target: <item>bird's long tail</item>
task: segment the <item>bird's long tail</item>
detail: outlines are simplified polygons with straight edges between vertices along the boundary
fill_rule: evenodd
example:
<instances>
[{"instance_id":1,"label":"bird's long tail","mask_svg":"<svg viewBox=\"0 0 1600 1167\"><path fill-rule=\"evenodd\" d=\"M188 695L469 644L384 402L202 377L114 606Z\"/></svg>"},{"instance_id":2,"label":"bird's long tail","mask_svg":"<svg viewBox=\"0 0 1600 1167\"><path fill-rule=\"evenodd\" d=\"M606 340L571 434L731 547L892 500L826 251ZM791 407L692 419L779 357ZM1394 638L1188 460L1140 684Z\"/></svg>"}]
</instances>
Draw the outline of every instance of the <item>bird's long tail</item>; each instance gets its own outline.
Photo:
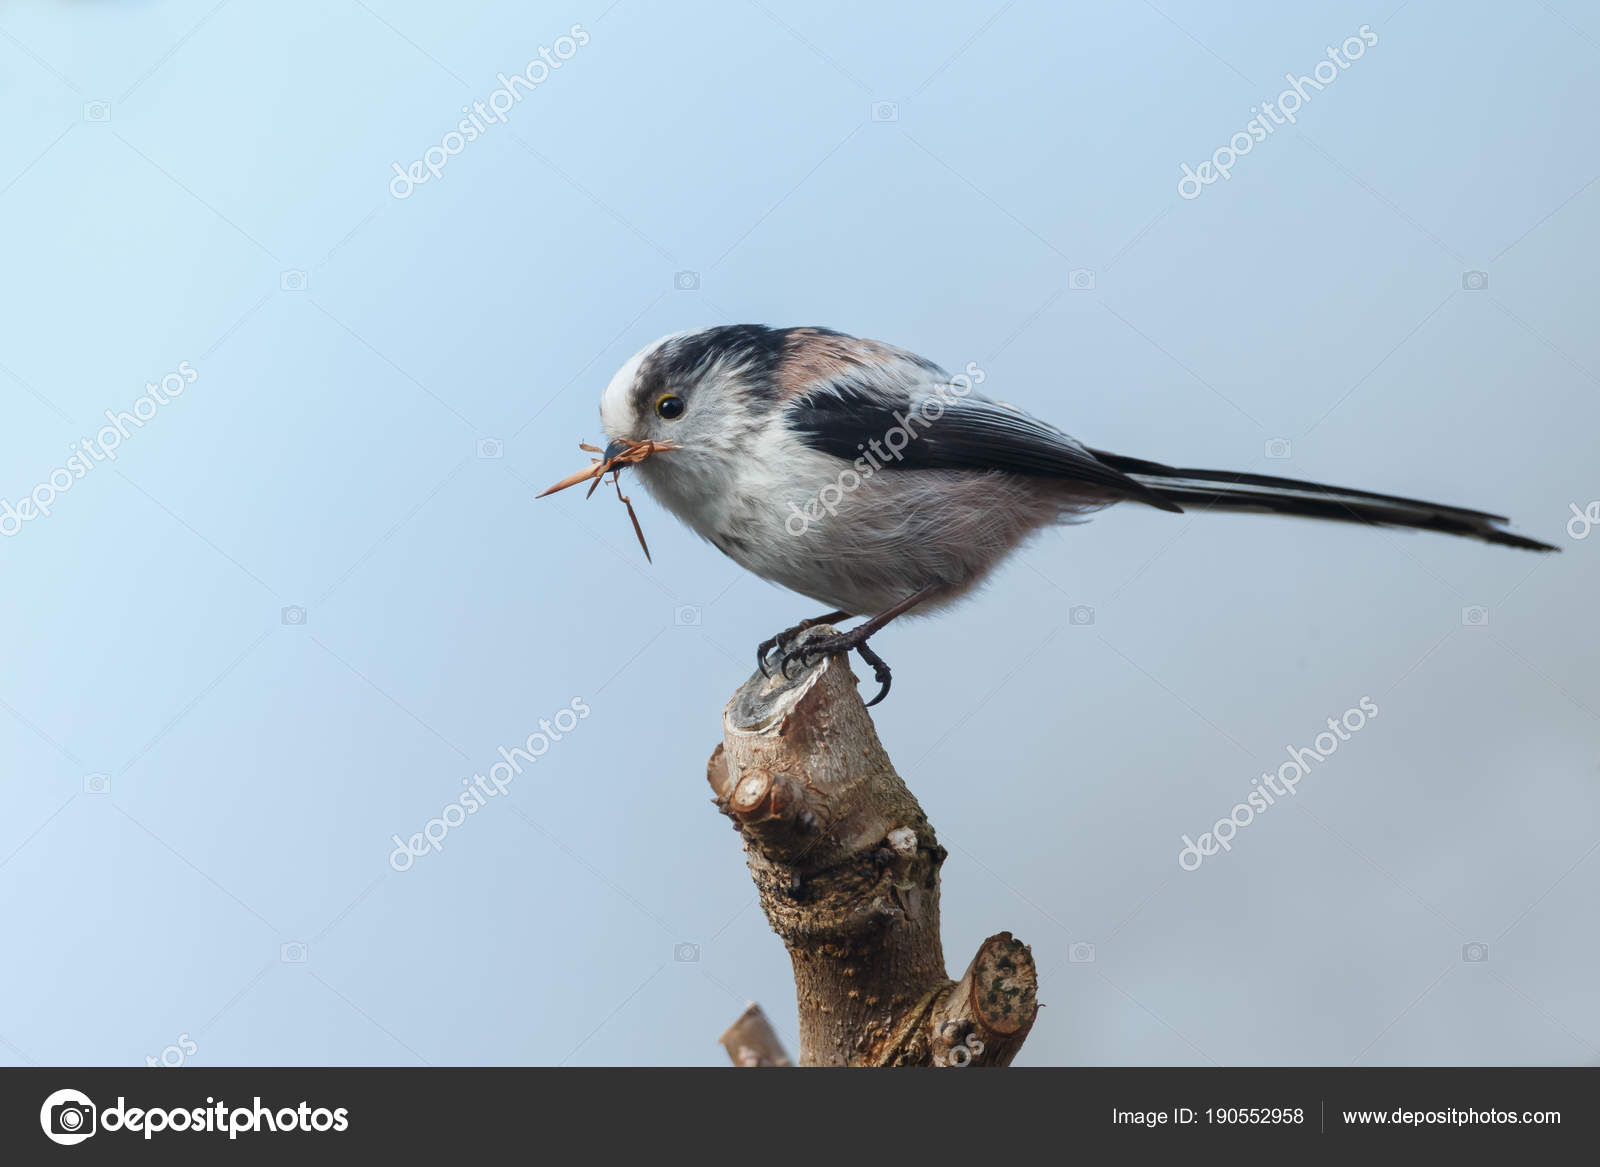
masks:
<instances>
[{"instance_id":1,"label":"bird's long tail","mask_svg":"<svg viewBox=\"0 0 1600 1167\"><path fill-rule=\"evenodd\" d=\"M1120 471L1167 500L1186 506L1287 514L1349 522L1424 529L1479 539L1485 542L1539 551L1558 551L1554 546L1505 530L1508 518L1475 510L1285 478L1251 474L1180 468L1095 450L1090 452L1100 461Z\"/></svg>"}]
</instances>

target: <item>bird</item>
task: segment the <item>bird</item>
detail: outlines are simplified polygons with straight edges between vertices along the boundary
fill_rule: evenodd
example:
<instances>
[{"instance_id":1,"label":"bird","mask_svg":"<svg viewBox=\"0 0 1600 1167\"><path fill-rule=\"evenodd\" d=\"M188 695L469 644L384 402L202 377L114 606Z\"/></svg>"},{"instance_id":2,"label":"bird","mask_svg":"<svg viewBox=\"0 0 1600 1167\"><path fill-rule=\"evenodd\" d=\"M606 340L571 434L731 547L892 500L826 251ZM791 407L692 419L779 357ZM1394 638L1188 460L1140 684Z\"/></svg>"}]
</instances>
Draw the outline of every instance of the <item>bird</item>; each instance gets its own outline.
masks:
<instances>
[{"instance_id":1,"label":"bird","mask_svg":"<svg viewBox=\"0 0 1600 1167\"><path fill-rule=\"evenodd\" d=\"M973 362L957 375L908 350L826 328L736 324L669 333L625 361L603 390L599 420L609 441L595 470L630 468L664 507L743 568L829 608L761 642L756 660L763 675L855 650L881 686L870 707L888 696L893 671L867 642L889 622L908 612L929 613L971 595L1030 535L1057 524L1079 522L1114 503L1135 503L1178 515L1187 509L1256 512L1441 532L1544 553L1558 548L1508 530L1506 517L1471 509L1281 477L1179 467L1091 448L1064 431L978 389L988 375ZM853 629L801 637L809 628L865 616Z\"/></svg>"}]
</instances>

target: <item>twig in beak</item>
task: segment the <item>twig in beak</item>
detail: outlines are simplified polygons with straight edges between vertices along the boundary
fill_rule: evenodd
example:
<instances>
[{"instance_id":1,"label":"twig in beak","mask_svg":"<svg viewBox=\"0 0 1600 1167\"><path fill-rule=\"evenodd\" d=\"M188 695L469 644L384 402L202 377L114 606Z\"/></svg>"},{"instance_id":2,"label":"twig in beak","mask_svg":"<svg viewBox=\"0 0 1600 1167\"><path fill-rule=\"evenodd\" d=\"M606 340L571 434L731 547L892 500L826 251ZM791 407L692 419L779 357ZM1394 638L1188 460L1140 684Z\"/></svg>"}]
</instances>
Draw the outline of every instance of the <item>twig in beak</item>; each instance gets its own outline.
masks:
<instances>
[{"instance_id":1,"label":"twig in beak","mask_svg":"<svg viewBox=\"0 0 1600 1167\"><path fill-rule=\"evenodd\" d=\"M620 499L624 505L630 519L639 542L648 562L653 563L641 526L628 497L620 491L620 476L614 472L612 482ZM591 486L591 492L595 489Z\"/></svg>"},{"instance_id":2,"label":"twig in beak","mask_svg":"<svg viewBox=\"0 0 1600 1167\"><path fill-rule=\"evenodd\" d=\"M547 488L535 497L541 498L588 480L593 480L585 497L591 497L606 474L610 473L620 501L624 504L637 537L648 561L653 562L640 524L629 500L620 490L620 469L628 465L638 464L657 452L674 450L682 448L670 442L623 440L624 450L611 458L596 458L588 468L574 473ZM604 453L598 447L580 442L580 448L591 453Z\"/></svg>"},{"instance_id":3,"label":"twig in beak","mask_svg":"<svg viewBox=\"0 0 1600 1167\"><path fill-rule=\"evenodd\" d=\"M540 492L536 497L541 498L568 488L591 478L599 479L609 468L609 464L593 458L590 467L570 475ZM580 449L595 453L601 453L600 448L586 443L580 443ZM594 491L591 486L590 495Z\"/></svg>"}]
</instances>

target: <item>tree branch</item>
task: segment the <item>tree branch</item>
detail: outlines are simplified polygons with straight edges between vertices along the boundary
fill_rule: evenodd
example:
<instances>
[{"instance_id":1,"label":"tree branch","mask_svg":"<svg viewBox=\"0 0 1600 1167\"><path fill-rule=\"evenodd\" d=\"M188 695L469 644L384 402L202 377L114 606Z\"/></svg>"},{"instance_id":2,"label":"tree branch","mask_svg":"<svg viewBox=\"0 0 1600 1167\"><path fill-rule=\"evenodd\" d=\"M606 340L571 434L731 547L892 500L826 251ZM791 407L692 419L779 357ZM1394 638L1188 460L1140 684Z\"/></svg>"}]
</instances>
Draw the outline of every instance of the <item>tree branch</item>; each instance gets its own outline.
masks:
<instances>
[{"instance_id":1,"label":"tree branch","mask_svg":"<svg viewBox=\"0 0 1600 1167\"><path fill-rule=\"evenodd\" d=\"M845 658L830 657L800 671L792 680L755 674L738 690L724 711L724 740L711 755L707 774L718 804L743 837L749 867L769 922L791 954L799 1006L802 1065L1008 1065L1025 1039L1037 1013L1037 977L1030 950L1005 931L986 939L959 983L946 974L939 929L940 867L947 856L915 798L895 771L877 736ZM801 639L833 633L829 626L817 626Z\"/></svg>"}]
</instances>

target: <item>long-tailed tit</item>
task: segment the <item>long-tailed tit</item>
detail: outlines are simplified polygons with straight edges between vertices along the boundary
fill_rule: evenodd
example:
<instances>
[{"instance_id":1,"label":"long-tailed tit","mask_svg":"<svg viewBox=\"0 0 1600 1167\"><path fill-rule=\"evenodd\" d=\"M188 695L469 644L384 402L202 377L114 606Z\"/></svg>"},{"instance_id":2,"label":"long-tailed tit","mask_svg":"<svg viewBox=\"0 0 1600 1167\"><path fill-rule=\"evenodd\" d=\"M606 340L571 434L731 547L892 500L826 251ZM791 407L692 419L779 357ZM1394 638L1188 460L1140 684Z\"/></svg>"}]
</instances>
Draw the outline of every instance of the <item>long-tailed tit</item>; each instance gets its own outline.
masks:
<instances>
[{"instance_id":1,"label":"long-tailed tit","mask_svg":"<svg viewBox=\"0 0 1600 1167\"><path fill-rule=\"evenodd\" d=\"M682 521L745 568L834 609L772 637L757 649L761 669L854 649L873 667L881 688L872 705L888 694L891 670L866 642L889 621L913 608L923 612L951 603L973 589L1031 533L1126 500L1180 514L1185 506L1273 513L1439 531L1542 552L1556 548L1506 530L1504 517L1462 508L1270 476L1180 468L1096 450L1016 408L976 391L984 375L974 365L957 377L911 352L823 328L713 327L666 336L636 354L611 378L600 405L609 458L642 441L672 445L633 463L650 492ZM853 616L870 617L849 632L791 643L805 628Z\"/></svg>"}]
</instances>

